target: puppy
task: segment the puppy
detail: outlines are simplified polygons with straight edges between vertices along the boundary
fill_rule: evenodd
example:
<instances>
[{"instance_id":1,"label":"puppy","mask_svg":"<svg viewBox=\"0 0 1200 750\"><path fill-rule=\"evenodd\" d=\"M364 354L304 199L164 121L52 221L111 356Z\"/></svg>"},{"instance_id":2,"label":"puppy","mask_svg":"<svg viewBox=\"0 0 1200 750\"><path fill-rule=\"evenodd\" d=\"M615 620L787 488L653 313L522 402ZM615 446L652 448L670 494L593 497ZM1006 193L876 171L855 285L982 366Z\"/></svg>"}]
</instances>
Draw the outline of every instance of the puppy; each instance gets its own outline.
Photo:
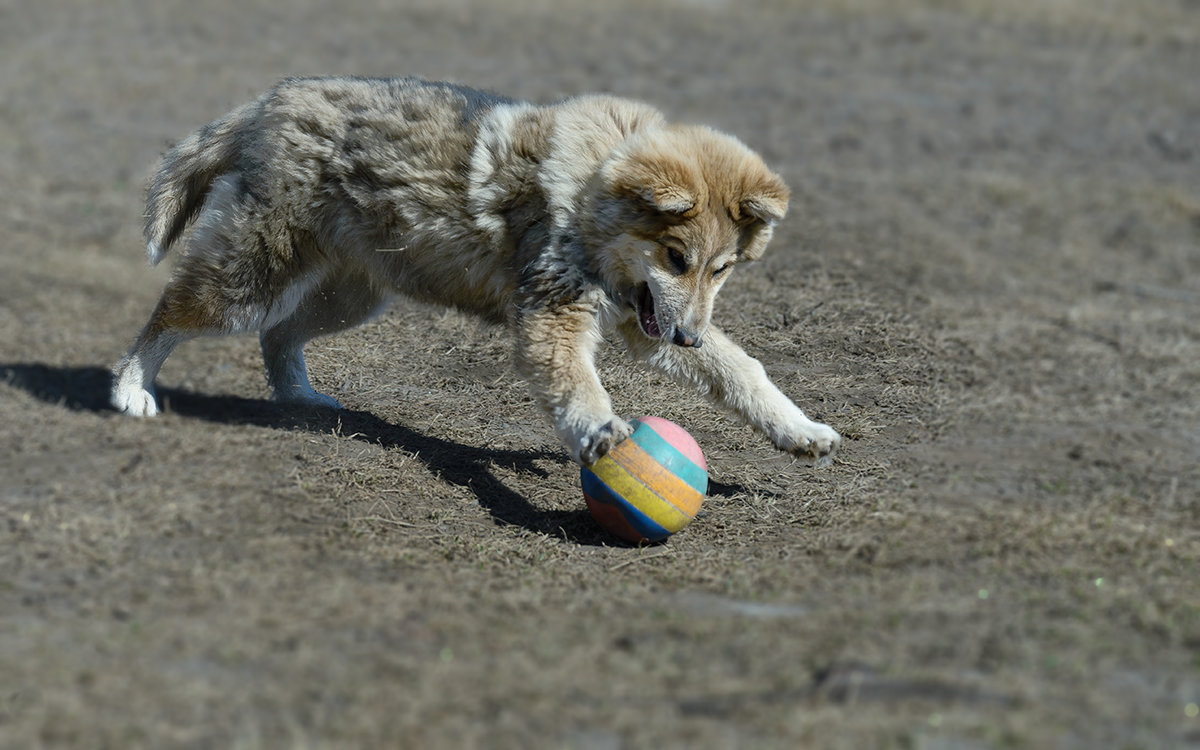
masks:
<instances>
[{"instance_id":1,"label":"puppy","mask_svg":"<svg viewBox=\"0 0 1200 750\"><path fill-rule=\"evenodd\" d=\"M762 432L782 451L819 456L835 451L841 439L831 427L812 421L766 377L763 367L710 323L714 298L737 264L759 258L787 208L789 188L742 142L707 128L670 124L650 106L608 96L583 96L541 106L445 83L408 79L286 79L268 93L192 134L167 153L149 188L145 224L148 256L156 264L194 221L180 263L146 326L114 371L112 402L116 410L139 417L157 413L153 380L175 346L194 336L259 332L268 381L277 400L338 407L336 400L311 388L302 352L309 339L357 325L380 311L395 293L455 307L509 327L516 337L516 364L574 460L589 465L630 434L630 424L614 413L593 364L600 339L615 330L633 356L696 388Z\"/></svg>"}]
</instances>

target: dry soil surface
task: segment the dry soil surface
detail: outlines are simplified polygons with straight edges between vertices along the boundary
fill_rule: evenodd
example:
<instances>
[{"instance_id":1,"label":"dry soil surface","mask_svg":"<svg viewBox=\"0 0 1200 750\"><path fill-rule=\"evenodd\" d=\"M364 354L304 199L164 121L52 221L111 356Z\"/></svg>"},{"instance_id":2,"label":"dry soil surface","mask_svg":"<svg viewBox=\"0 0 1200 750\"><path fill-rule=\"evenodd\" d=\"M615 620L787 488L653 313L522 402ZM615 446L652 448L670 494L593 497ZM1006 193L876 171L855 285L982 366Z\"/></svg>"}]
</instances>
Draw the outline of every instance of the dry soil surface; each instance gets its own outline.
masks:
<instances>
[{"instance_id":1,"label":"dry soil surface","mask_svg":"<svg viewBox=\"0 0 1200 750\"><path fill-rule=\"evenodd\" d=\"M267 2L263 0L0 0L0 747L189 747L974 748L1200 748L1200 6L1193 0L690 2ZM159 378L165 416L133 421L107 409L108 372L146 318L169 271L146 266L139 233L143 182L168 145L286 76L333 73L444 78L536 100L599 90L651 101L681 120L711 123L756 147L795 189L791 210L765 260L734 274L716 317L806 410L845 433L844 450L827 469L788 459L727 416L606 349L601 372L622 415L659 414L685 426L707 451L714 485L700 518L664 545L637 549L603 535L584 511L575 469L511 369L509 336L456 314L403 302L366 327L309 346L313 382L348 405L343 413L295 410L269 403L254 338L193 341L175 354Z\"/></svg>"}]
</instances>

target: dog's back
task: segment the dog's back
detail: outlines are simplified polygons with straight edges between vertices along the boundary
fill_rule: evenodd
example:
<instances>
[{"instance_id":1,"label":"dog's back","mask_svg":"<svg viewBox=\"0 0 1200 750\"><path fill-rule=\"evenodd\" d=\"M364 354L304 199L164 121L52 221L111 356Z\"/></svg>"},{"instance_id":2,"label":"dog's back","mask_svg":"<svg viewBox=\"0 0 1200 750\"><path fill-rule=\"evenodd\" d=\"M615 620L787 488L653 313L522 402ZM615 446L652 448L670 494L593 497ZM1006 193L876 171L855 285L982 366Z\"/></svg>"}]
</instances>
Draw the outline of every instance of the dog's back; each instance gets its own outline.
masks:
<instances>
[{"instance_id":1,"label":"dog's back","mask_svg":"<svg viewBox=\"0 0 1200 750\"><path fill-rule=\"evenodd\" d=\"M256 101L201 129L169 152L152 183L147 204L146 239L152 261L157 262L180 237L189 221L199 216L188 254L219 258L239 254L257 269L292 274L318 263L356 263L399 292L428 301L460 307L495 322L509 321L519 274L541 252L553 229L563 229L579 208L579 195L613 145L639 128L663 122L660 113L645 105L605 96L579 97L550 105L534 105L451 84L411 79L287 79Z\"/></svg>"},{"instance_id":2,"label":"dog's back","mask_svg":"<svg viewBox=\"0 0 1200 750\"><path fill-rule=\"evenodd\" d=\"M480 117L510 99L455 85L410 79L322 78L285 80L257 100L198 130L167 153L151 183L147 197L145 237L152 262L158 262L202 209L217 178L227 177L238 185L240 198L276 209L295 225L305 218L305 202L347 199L368 219L398 230L397 222L417 226L429 220L413 211L396 212L396 207L437 206L443 210L462 203L466 188L462 166L469 162ZM312 221L306 229L318 229Z\"/></svg>"}]
</instances>

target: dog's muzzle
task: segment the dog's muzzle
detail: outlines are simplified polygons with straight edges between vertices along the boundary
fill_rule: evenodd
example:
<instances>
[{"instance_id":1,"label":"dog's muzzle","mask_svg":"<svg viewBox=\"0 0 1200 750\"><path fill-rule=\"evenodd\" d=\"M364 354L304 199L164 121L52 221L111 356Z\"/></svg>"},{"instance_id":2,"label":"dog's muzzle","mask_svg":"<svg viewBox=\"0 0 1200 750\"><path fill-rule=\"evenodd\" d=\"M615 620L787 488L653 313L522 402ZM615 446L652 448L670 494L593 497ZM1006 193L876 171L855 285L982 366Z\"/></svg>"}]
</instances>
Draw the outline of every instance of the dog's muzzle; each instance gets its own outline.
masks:
<instances>
[{"instance_id":1,"label":"dog's muzzle","mask_svg":"<svg viewBox=\"0 0 1200 750\"><path fill-rule=\"evenodd\" d=\"M667 332L660 327L657 317L654 299L648 285L643 284L638 292L635 305L638 315L638 320L642 330L647 336L657 339L664 338ZM672 330L671 340L675 345L696 348L701 347L701 335L690 331L676 324Z\"/></svg>"}]
</instances>

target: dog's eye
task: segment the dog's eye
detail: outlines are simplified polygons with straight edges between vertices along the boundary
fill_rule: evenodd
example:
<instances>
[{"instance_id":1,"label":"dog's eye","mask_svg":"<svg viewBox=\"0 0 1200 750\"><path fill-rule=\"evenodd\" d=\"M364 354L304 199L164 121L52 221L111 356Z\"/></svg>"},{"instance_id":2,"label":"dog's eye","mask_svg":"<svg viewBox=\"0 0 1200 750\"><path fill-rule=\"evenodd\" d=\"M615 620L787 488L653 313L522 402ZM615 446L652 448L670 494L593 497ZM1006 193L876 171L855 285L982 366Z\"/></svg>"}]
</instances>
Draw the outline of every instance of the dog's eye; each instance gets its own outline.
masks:
<instances>
[{"instance_id":1,"label":"dog's eye","mask_svg":"<svg viewBox=\"0 0 1200 750\"><path fill-rule=\"evenodd\" d=\"M678 273L682 274L687 272L688 268L688 263L685 254L678 247L666 247L668 258Z\"/></svg>"},{"instance_id":2,"label":"dog's eye","mask_svg":"<svg viewBox=\"0 0 1200 750\"><path fill-rule=\"evenodd\" d=\"M725 273L731 269L733 264L731 263L726 263L726 264L717 269L713 271L712 276L715 278Z\"/></svg>"}]
</instances>

